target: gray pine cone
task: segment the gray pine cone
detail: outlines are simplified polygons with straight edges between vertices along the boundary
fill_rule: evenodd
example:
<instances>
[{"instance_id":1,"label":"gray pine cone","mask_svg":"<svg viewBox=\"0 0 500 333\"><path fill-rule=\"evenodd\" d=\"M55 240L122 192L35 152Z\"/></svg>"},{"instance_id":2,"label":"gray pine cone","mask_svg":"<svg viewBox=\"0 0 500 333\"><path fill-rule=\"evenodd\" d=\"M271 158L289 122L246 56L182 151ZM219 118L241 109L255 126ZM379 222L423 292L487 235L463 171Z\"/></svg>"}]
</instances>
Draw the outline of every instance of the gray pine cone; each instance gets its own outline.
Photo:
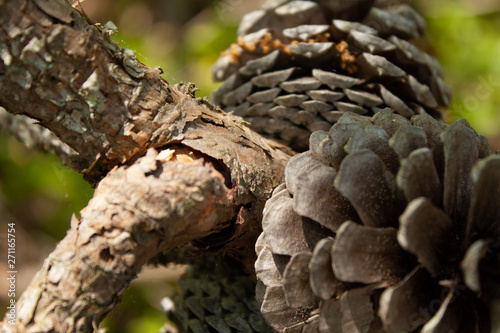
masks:
<instances>
[{"instance_id":1,"label":"gray pine cone","mask_svg":"<svg viewBox=\"0 0 500 333\"><path fill-rule=\"evenodd\" d=\"M213 101L227 111L244 117L257 132L284 143L298 151L307 149L309 135L316 130L328 130L344 112L352 112L370 117L384 107L390 107L406 118L425 112L440 119L439 106L449 106L450 90L443 80L441 67L437 60L411 43L421 37L425 29L425 20L407 4L392 4L388 1L360 0L349 1L333 0L302 1L294 0L269 0L261 9L248 14L243 19L238 30L238 41L222 54L212 69L213 80L224 82L213 95Z\"/></svg>"},{"instance_id":2,"label":"gray pine cone","mask_svg":"<svg viewBox=\"0 0 500 333\"><path fill-rule=\"evenodd\" d=\"M319 131L312 133L309 150L291 158L285 172L287 182L277 188L265 206L262 233L256 245L258 257L255 267L258 279L257 295L264 318L277 332L454 332L475 333L500 332L500 156L492 154L486 139L475 132L464 119L447 126L424 113L408 119L387 108L370 118L346 112L328 132Z\"/></svg>"}]
</instances>

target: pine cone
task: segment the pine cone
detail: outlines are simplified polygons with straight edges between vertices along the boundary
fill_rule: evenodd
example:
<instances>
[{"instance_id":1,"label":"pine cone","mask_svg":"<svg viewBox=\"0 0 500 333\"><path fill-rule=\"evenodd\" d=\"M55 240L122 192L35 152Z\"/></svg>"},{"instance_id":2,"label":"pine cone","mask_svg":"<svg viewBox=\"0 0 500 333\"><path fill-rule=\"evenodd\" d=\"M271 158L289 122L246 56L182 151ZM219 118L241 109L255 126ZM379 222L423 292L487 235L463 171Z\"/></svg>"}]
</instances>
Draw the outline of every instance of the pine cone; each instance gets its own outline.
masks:
<instances>
[{"instance_id":1,"label":"pine cone","mask_svg":"<svg viewBox=\"0 0 500 333\"><path fill-rule=\"evenodd\" d=\"M170 300L163 302L167 305L165 309L170 320L176 324L176 330L167 330L167 332L194 333L220 333L243 332L269 333L273 331L266 323L260 312L260 307L255 298L255 282L232 265L223 269L220 266L220 256L203 255L207 263L189 267L186 273L178 280L179 294L174 295Z\"/></svg>"},{"instance_id":2,"label":"pine cone","mask_svg":"<svg viewBox=\"0 0 500 333\"><path fill-rule=\"evenodd\" d=\"M285 171L286 183L277 187L265 206L262 233L256 245L258 259L255 266L258 279L257 295L264 318L277 332L500 332L500 156L492 154L486 139L475 132L464 119L447 126L424 113L408 119L387 109L369 118L346 112L328 132L319 131L312 133L309 150L292 157Z\"/></svg>"},{"instance_id":3,"label":"pine cone","mask_svg":"<svg viewBox=\"0 0 500 333\"><path fill-rule=\"evenodd\" d=\"M385 5L389 1L357 0L347 1L335 0L300 1L270 0L261 9L248 14L243 19L238 30L238 42L223 53L212 69L213 80L224 82L213 95L213 101L227 111L244 117L257 132L284 143L298 151L307 150L309 134L316 130L328 130L344 112L352 112L370 117L381 109L390 107L406 118L426 112L440 119L439 106L448 106L451 92L442 79L442 70L437 60L411 43L421 37L425 29L425 20L407 4Z\"/></svg>"}]
</instances>

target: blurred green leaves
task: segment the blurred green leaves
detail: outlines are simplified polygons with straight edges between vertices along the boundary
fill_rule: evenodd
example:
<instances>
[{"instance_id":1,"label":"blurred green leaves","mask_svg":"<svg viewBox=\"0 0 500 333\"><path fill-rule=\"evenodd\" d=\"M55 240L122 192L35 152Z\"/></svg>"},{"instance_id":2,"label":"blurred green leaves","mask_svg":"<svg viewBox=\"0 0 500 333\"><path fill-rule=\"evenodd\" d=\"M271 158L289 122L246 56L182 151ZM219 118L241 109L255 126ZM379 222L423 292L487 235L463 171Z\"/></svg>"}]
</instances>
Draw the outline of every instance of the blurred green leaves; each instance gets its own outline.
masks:
<instances>
[{"instance_id":1,"label":"blurred green leaves","mask_svg":"<svg viewBox=\"0 0 500 333\"><path fill-rule=\"evenodd\" d=\"M199 90L198 96L208 96L219 85L211 80L210 68L219 56L220 52L227 48L229 44L235 40L238 21L234 17L230 17L226 20L222 20L218 13L218 6L209 4L205 9L186 22L179 25L166 21L160 16L148 24L138 24L129 16L127 8L118 18L118 32L111 37L123 47L135 50L139 60L151 67L160 66L164 72L163 77L171 84L182 82L194 82ZM137 6L136 10L151 18L154 7L148 7L146 2L139 5L132 4L129 6Z\"/></svg>"},{"instance_id":2,"label":"blurred green leaves","mask_svg":"<svg viewBox=\"0 0 500 333\"><path fill-rule=\"evenodd\" d=\"M51 155L33 151L26 148L14 138L2 133L0 137L0 188L3 200L10 212L17 220L16 222L21 223L35 234L41 232L55 239L61 239L69 228L71 213L77 213L86 206L94 191L83 179L81 175L64 167L58 159Z\"/></svg>"},{"instance_id":3,"label":"blurred green leaves","mask_svg":"<svg viewBox=\"0 0 500 333\"><path fill-rule=\"evenodd\" d=\"M453 88L453 98L448 121L452 121L461 118L466 118L479 133L487 136L500 135L500 13L496 12L480 15L472 15L471 11L453 1L442 1L440 6L434 7L433 11L428 18L428 35L445 72L445 79Z\"/></svg>"},{"instance_id":4,"label":"blurred green leaves","mask_svg":"<svg viewBox=\"0 0 500 333\"><path fill-rule=\"evenodd\" d=\"M167 319L165 314L155 306L159 306L159 304L152 305L150 299L145 296L144 288L133 285L127 289L119 308L113 310L105 320L101 326L106 327L108 333L114 332L125 333L157 333L165 323Z\"/></svg>"}]
</instances>

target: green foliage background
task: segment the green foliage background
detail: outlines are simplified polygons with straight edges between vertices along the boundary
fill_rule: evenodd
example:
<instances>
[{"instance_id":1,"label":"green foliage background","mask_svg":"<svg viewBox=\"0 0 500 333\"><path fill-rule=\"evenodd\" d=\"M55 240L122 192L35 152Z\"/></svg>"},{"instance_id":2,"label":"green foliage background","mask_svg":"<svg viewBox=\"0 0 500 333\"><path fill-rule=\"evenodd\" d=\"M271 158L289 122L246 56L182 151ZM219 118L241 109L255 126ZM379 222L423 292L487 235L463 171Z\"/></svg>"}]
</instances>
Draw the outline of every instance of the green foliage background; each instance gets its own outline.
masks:
<instances>
[{"instance_id":1,"label":"green foliage background","mask_svg":"<svg viewBox=\"0 0 500 333\"><path fill-rule=\"evenodd\" d=\"M259 1L250 3L242 0L205 1L201 0L151 0L145 1L123 0L86 0L82 5L90 19L103 23L111 19L118 27L119 31L113 38L123 47L135 50L138 58L148 66L160 66L164 72L164 78L171 83L186 81L194 82L200 90L197 96L208 96L217 85L211 81L210 68L221 52L235 40L237 25L242 14ZM500 148L500 5L485 6L484 2L444 0L438 1L420 0L408 1L426 15L428 22L428 38L435 54L440 60L446 74L446 81L452 86L454 93L451 109L447 114L447 121L465 117L480 134L487 135L496 149ZM7 210L13 219L36 240L48 242L52 248L56 241L62 238L68 228L71 214L79 212L92 196L93 190L82 180L81 176L62 167L58 160L51 156L26 149L14 139L5 134L0 134L0 202ZM105 323L110 332L157 332L165 321L157 300L153 301L148 295L147 285L136 284L127 294L120 309L115 311ZM11 220L0 218L3 226Z\"/></svg>"}]
</instances>

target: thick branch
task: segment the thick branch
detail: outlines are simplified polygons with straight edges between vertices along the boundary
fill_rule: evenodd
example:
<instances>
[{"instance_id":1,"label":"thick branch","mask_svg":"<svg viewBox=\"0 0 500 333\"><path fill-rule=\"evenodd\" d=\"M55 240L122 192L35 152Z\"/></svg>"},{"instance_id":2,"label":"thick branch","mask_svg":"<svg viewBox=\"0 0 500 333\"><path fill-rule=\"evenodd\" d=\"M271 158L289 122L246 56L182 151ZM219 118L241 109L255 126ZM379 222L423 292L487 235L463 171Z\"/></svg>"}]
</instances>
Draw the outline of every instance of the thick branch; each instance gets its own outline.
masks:
<instances>
[{"instance_id":1,"label":"thick branch","mask_svg":"<svg viewBox=\"0 0 500 333\"><path fill-rule=\"evenodd\" d=\"M58 157L64 165L74 170L80 170L87 163L79 157L78 153L61 141L49 130L37 124L35 120L21 115L14 115L9 113L4 109L0 107L0 131L7 132L14 136L27 147L33 149L51 153Z\"/></svg>"},{"instance_id":2,"label":"thick branch","mask_svg":"<svg viewBox=\"0 0 500 333\"><path fill-rule=\"evenodd\" d=\"M80 170L91 181L99 181L113 166L131 164L151 147L163 148L173 145L181 145L197 151L216 163L236 192L234 203L240 210L238 217L258 224L263 203L274 187L281 182L285 163L289 155L248 129L240 118L230 116L203 101L193 97L188 86L173 87L159 77L158 71L146 67L110 41L108 36L87 23L67 4L59 0L46 1L42 0L0 0L2 7L0 14L1 59L0 66L0 102L9 112L22 113L38 120L78 153L81 159L87 162L87 168ZM236 225L245 225L238 219Z\"/></svg>"},{"instance_id":3,"label":"thick branch","mask_svg":"<svg viewBox=\"0 0 500 333\"><path fill-rule=\"evenodd\" d=\"M204 141L208 147L212 146L216 155L222 142L226 143L225 152L232 157L233 167L241 172L224 169L218 161L198 151L182 148L165 150L158 157L155 150L149 150L148 155L132 165L115 168L100 182L90 203L81 213L81 219L73 218L71 229L47 260L19 301L17 326L13 327L4 320L1 332L84 332L90 332L119 301L128 284L137 274L144 263L159 254L193 240L199 240L216 233L218 244L205 241L208 246L212 246L238 258L244 264L253 265L254 257L253 244L259 232L262 207L270 192L282 179L282 172L286 159L269 150L268 154L259 153L256 147L242 148L219 135ZM201 149L207 148L198 140L185 140L196 145ZM234 184L229 177L231 173L241 176ZM249 177L241 173L246 167L249 171Z\"/></svg>"},{"instance_id":4,"label":"thick branch","mask_svg":"<svg viewBox=\"0 0 500 333\"><path fill-rule=\"evenodd\" d=\"M140 63L130 50L121 49L109 39L107 32L90 25L63 0L0 0L0 25L0 106L15 114L24 114L37 120L77 152L87 163L81 170L91 182L96 182L116 165L130 163L144 154L148 148L161 146L170 141L181 141L185 127L194 122L205 112L215 113L220 112L196 107L194 97L168 85L160 76L160 70L149 68ZM183 108L187 102L195 113L186 112Z\"/></svg>"},{"instance_id":5,"label":"thick branch","mask_svg":"<svg viewBox=\"0 0 500 333\"><path fill-rule=\"evenodd\" d=\"M97 187L94 197L82 212L80 219L73 217L71 230L45 262L43 267L18 303L18 316L17 327L4 326L5 331L20 332L91 332L108 312L114 307L129 284L147 260L159 252L171 249L218 229L234 215L234 191L225 187L225 178L210 164L198 159L184 162L159 158L154 150L150 150L148 155L132 166L116 168Z\"/></svg>"}]
</instances>

